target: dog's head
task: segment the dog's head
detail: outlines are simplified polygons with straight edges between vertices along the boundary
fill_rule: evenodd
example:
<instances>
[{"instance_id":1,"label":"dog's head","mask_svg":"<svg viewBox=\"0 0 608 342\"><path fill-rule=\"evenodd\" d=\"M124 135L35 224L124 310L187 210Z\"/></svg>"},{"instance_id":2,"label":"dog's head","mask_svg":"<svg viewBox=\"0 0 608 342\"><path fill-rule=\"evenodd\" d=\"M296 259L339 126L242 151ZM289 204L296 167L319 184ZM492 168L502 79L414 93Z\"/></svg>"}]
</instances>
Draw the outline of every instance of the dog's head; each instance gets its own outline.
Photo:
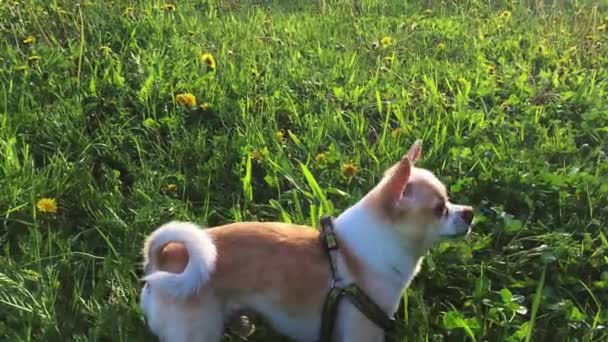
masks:
<instances>
[{"instance_id":1,"label":"dog's head","mask_svg":"<svg viewBox=\"0 0 608 342\"><path fill-rule=\"evenodd\" d=\"M446 188L431 171L414 166L420 157L422 150L422 141L416 141L402 159L386 171L382 180L368 195L368 201L375 207L379 214L411 244L418 247L423 251L429 248L435 243L442 240L460 237L468 234L474 216L472 207L453 203L449 199Z\"/></svg>"}]
</instances>

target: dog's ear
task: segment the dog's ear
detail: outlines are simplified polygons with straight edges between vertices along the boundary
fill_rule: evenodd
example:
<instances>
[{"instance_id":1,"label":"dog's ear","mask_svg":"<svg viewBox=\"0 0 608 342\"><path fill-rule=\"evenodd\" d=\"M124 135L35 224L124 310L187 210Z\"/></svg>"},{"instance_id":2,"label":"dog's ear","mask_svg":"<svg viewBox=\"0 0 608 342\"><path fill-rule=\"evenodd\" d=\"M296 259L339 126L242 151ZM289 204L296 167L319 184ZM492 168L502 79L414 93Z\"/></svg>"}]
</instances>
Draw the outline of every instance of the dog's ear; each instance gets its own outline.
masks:
<instances>
[{"instance_id":1,"label":"dog's ear","mask_svg":"<svg viewBox=\"0 0 608 342\"><path fill-rule=\"evenodd\" d=\"M404 194L405 189L410 177L412 164L412 163L407 155L395 165L387 171L385 183L382 192L385 199L385 203L394 209L401 200Z\"/></svg>"},{"instance_id":2,"label":"dog's ear","mask_svg":"<svg viewBox=\"0 0 608 342\"><path fill-rule=\"evenodd\" d=\"M406 155L409 159L413 165L416 163L420 157L422 152L422 140L418 139L413 143L408 152Z\"/></svg>"}]
</instances>

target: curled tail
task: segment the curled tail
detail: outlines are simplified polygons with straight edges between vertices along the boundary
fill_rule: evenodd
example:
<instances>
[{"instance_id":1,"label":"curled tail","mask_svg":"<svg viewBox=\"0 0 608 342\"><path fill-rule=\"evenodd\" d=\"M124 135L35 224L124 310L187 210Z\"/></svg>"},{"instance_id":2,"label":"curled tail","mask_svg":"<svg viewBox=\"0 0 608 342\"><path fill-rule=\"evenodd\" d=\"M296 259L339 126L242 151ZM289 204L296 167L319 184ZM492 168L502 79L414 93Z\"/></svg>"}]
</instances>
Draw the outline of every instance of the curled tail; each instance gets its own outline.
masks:
<instances>
[{"instance_id":1,"label":"curled tail","mask_svg":"<svg viewBox=\"0 0 608 342\"><path fill-rule=\"evenodd\" d=\"M217 252L216 247L208 233L193 223L173 221L163 225L154 231L147 239L144 246L144 264L147 271L144 279L152 290L159 289L172 297L184 298L193 294L209 280L215 268ZM180 273L174 273L161 269L161 253L164 247L170 243L182 244L187 260L185 267Z\"/></svg>"}]
</instances>

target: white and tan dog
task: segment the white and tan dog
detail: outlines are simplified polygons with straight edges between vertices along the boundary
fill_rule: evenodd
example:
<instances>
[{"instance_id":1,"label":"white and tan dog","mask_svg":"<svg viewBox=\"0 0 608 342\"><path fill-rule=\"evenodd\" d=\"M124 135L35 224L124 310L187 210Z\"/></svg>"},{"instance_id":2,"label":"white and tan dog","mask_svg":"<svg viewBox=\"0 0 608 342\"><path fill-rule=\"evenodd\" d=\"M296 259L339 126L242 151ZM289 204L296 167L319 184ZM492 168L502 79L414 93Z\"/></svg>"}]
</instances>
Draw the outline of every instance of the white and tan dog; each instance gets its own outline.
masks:
<instances>
[{"instance_id":1,"label":"white and tan dog","mask_svg":"<svg viewBox=\"0 0 608 342\"><path fill-rule=\"evenodd\" d=\"M227 318L240 310L252 310L263 316L276 331L298 341L316 341L319 337L323 304L331 284L331 275L327 256L319 241L319 231L310 227L279 223L245 222L204 229L191 223L170 222L157 229L146 240L144 249L145 285L142 293L141 304L151 330L163 341L220 341ZM339 248L336 263L344 285L355 282L389 315L396 313L401 295L418 271L423 257L435 242L467 234L473 219L473 208L450 203L444 186L430 171L413 166L421 154L421 143L417 141L402 160L386 171L382 180L362 199L339 215L334 222ZM340 302L333 341L351 342L362 341L383 341L384 332L347 301Z\"/></svg>"}]
</instances>

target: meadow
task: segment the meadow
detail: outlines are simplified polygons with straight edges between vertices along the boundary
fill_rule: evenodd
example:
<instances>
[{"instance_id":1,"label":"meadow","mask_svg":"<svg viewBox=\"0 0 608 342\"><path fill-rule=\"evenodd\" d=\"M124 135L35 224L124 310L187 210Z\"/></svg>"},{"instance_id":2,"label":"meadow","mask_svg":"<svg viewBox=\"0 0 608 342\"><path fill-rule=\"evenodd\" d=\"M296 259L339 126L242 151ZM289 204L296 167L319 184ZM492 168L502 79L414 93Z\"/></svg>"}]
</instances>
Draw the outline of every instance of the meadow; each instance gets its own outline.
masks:
<instances>
[{"instance_id":1,"label":"meadow","mask_svg":"<svg viewBox=\"0 0 608 342\"><path fill-rule=\"evenodd\" d=\"M245 220L277 220L317 226L320 215L336 215L363 195L416 138L425 141L421 166L434 170L448 185L453 200L476 206L474 232L464 240L441 243L427 255L421 273L405 293L400 317L406 325L404 341L608 341L608 9L603 2L567 1L422 1L382 0L256 1L187 0L169 3L153 1L0 0L0 341L152 341L139 308L142 239L156 227L172 219L191 220L206 226ZM249 341L279 341L262 323ZM239 340L228 333L225 341Z\"/></svg>"}]
</instances>

